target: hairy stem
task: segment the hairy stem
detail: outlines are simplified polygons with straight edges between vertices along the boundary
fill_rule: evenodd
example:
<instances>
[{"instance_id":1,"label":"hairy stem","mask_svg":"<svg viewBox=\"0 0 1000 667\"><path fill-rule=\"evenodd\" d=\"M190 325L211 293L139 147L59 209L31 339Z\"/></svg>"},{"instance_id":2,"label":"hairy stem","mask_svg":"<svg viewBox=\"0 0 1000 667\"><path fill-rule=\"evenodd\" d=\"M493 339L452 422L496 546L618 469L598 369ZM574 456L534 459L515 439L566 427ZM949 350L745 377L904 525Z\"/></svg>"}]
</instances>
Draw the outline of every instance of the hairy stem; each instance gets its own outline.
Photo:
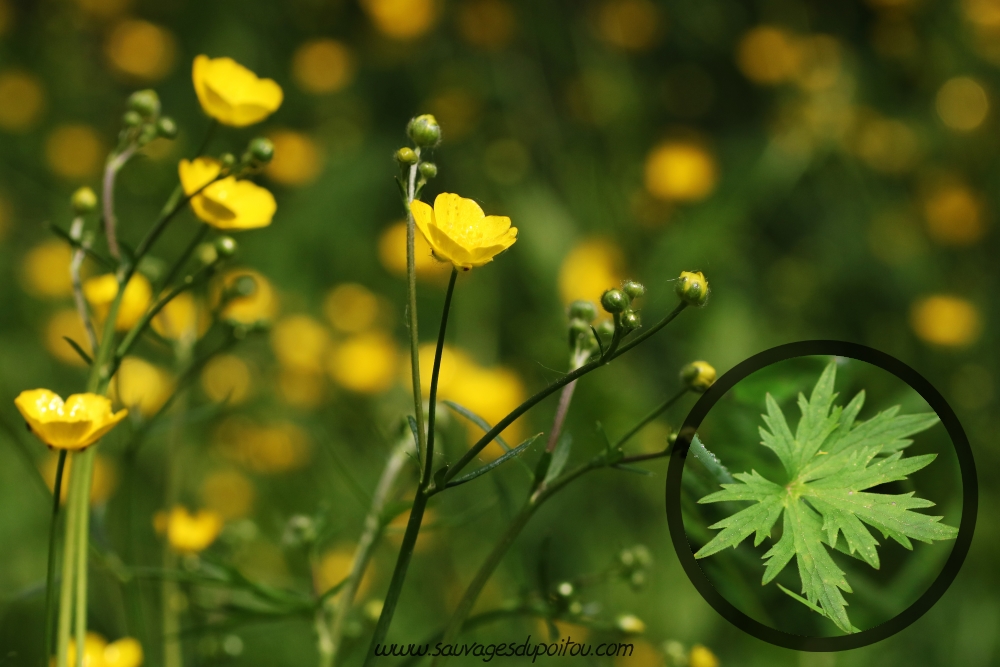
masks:
<instances>
[{"instance_id":1,"label":"hairy stem","mask_svg":"<svg viewBox=\"0 0 1000 667\"><path fill-rule=\"evenodd\" d=\"M125 164L136 152L136 147L133 143L120 152L112 154L107 161L103 175L102 194L103 216L105 231L109 252L115 260L120 260L121 254L117 239L116 220L114 209L114 193L115 181L118 173Z\"/></svg>"},{"instance_id":2,"label":"hairy stem","mask_svg":"<svg viewBox=\"0 0 1000 667\"><path fill-rule=\"evenodd\" d=\"M553 424L546 446L546 452L552 453L557 445L565 419L568 413L577 382L574 380L565 386L562 390L554 419ZM578 370L586 361L588 354L576 349L571 357L571 371Z\"/></svg>"},{"instance_id":3,"label":"hairy stem","mask_svg":"<svg viewBox=\"0 0 1000 667\"><path fill-rule=\"evenodd\" d=\"M75 307L82 322L88 339L90 354L95 354L98 348L97 338L83 293L81 274L81 269L89 244L82 242L82 236L84 221L82 217L76 217L70 226L70 237L81 244L73 252L70 267L70 273Z\"/></svg>"},{"instance_id":4,"label":"hairy stem","mask_svg":"<svg viewBox=\"0 0 1000 667\"><path fill-rule=\"evenodd\" d=\"M409 208L415 197L416 179L419 165L415 164L410 167L408 177L406 194L407 228L406 246L407 260L407 309L410 346L412 390L414 405L414 414L417 426L418 457L426 455L426 432L424 426L424 420L420 376L419 353L418 318L416 295L415 243L415 220Z\"/></svg>"}]
</instances>

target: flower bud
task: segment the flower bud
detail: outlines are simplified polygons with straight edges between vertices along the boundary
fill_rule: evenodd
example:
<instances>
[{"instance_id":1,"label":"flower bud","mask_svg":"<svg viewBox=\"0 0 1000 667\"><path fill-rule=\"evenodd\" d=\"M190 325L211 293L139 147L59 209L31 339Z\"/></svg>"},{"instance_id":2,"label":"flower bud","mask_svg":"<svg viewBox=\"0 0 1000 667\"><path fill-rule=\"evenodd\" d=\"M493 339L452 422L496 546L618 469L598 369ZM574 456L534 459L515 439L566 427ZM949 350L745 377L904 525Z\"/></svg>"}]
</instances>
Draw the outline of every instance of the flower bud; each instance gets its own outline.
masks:
<instances>
[{"instance_id":1,"label":"flower bud","mask_svg":"<svg viewBox=\"0 0 1000 667\"><path fill-rule=\"evenodd\" d=\"M411 165L416 164L419 158L414 150L409 147L401 147L395 154L395 158L401 165Z\"/></svg>"},{"instance_id":2,"label":"flower bud","mask_svg":"<svg viewBox=\"0 0 1000 667\"><path fill-rule=\"evenodd\" d=\"M129 128L134 128L142 125L143 121L142 115L132 109L124 113L122 119L123 125Z\"/></svg>"},{"instance_id":3,"label":"flower bud","mask_svg":"<svg viewBox=\"0 0 1000 667\"><path fill-rule=\"evenodd\" d=\"M429 180L437 176L438 170L435 164L431 162L424 162L419 165L419 173L424 179Z\"/></svg>"},{"instance_id":4,"label":"flower bud","mask_svg":"<svg viewBox=\"0 0 1000 667\"><path fill-rule=\"evenodd\" d=\"M156 91L149 89L134 92L128 99L128 108L138 113L144 118L154 118L159 115L161 106L159 98Z\"/></svg>"},{"instance_id":5,"label":"flower bud","mask_svg":"<svg viewBox=\"0 0 1000 667\"><path fill-rule=\"evenodd\" d=\"M707 281L701 272L691 272L685 271L680 274L676 287L676 293L681 300L688 305L697 306L703 306L708 298L709 288Z\"/></svg>"},{"instance_id":6,"label":"flower bud","mask_svg":"<svg viewBox=\"0 0 1000 667\"><path fill-rule=\"evenodd\" d=\"M195 255L202 264L207 266L215 263L219 258L218 252L214 244L205 242L199 245L195 251Z\"/></svg>"},{"instance_id":7,"label":"flower bud","mask_svg":"<svg viewBox=\"0 0 1000 667\"><path fill-rule=\"evenodd\" d=\"M613 335L615 330L614 325L611 321L604 320L595 327L599 335L605 337L609 337Z\"/></svg>"},{"instance_id":8,"label":"flower bud","mask_svg":"<svg viewBox=\"0 0 1000 667\"><path fill-rule=\"evenodd\" d=\"M591 334L590 324L580 319L572 319L569 323L569 345L571 349L576 347L579 344L581 336L586 336Z\"/></svg>"},{"instance_id":9,"label":"flower bud","mask_svg":"<svg viewBox=\"0 0 1000 667\"><path fill-rule=\"evenodd\" d=\"M178 128L175 121L172 118L165 116L158 118L156 125L157 134L161 137L168 139L175 139L178 133Z\"/></svg>"},{"instance_id":10,"label":"flower bud","mask_svg":"<svg viewBox=\"0 0 1000 667\"><path fill-rule=\"evenodd\" d=\"M630 614L626 614L618 617L616 624L620 630L628 634L641 634L645 631L646 627L645 623L640 619L634 615Z\"/></svg>"},{"instance_id":11,"label":"flower bud","mask_svg":"<svg viewBox=\"0 0 1000 667\"><path fill-rule=\"evenodd\" d=\"M605 311L612 313L622 313L629 305L629 301L625 293L617 289L609 289L603 293L601 300L601 304Z\"/></svg>"},{"instance_id":12,"label":"flower bud","mask_svg":"<svg viewBox=\"0 0 1000 667\"><path fill-rule=\"evenodd\" d=\"M561 583L557 586L556 590L559 595L564 598L568 598L573 595L574 591L574 587L571 582L566 581Z\"/></svg>"},{"instance_id":13,"label":"flower bud","mask_svg":"<svg viewBox=\"0 0 1000 667\"><path fill-rule=\"evenodd\" d=\"M641 326L641 318L639 314L630 310L622 315L621 324L626 334L637 329Z\"/></svg>"},{"instance_id":14,"label":"flower bud","mask_svg":"<svg viewBox=\"0 0 1000 667\"><path fill-rule=\"evenodd\" d=\"M684 384L686 384L690 390L701 393L707 390L715 381L717 376L716 371L711 365L703 361L695 361L684 366L680 372L680 378Z\"/></svg>"},{"instance_id":15,"label":"flower bud","mask_svg":"<svg viewBox=\"0 0 1000 667\"><path fill-rule=\"evenodd\" d=\"M597 311L596 307L591 301L585 300L576 300L569 305L568 314L571 319L578 319L587 322L593 322L597 315Z\"/></svg>"},{"instance_id":16,"label":"flower bud","mask_svg":"<svg viewBox=\"0 0 1000 667\"><path fill-rule=\"evenodd\" d=\"M435 117L429 114L423 114L410 120L407 126L407 133L417 146L422 147L435 147L440 143L442 134L441 129Z\"/></svg>"},{"instance_id":17,"label":"flower bud","mask_svg":"<svg viewBox=\"0 0 1000 667\"><path fill-rule=\"evenodd\" d=\"M635 281L624 281L622 289L632 300L644 296L646 290L643 285Z\"/></svg>"},{"instance_id":18,"label":"flower bud","mask_svg":"<svg viewBox=\"0 0 1000 667\"><path fill-rule=\"evenodd\" d=\"M225 153L220 156L220 161L223 167L227 169L231 168L236 164L236 160L235 156L231 153Z\"/></svg>"},{"instance_id":19,"label":"flower bud","mask_svg":"<svg viewBox=\"0 0 1000 667\"><path fill-rule=\"evenodd\" d=\"M247 297L251 296L256 292L257 288L256 280L252 276L244 275L238 278L234 283L231 290L234 295L240 297Z\"/></svg>"},{"instance_id":20,"label":"flower bud","mask_svg":"<svg viewBox=\"0 0 1000 667\"><path fill-rule=\"evenodd\" d=\"M231 236L221 236L215 240L215 249L219 257L226 258L232 257L236 252L238 248L237 242Z\"/></svg>"},{"instance_id":21,"label":"flower bud","mask_svg":"<svg viewBox=\"0 0 1000 667\"><path fill-rule=\"evenodd\" d=\"M76 215L84 215L92 212L96 210L98 205L98 200L96 195L93 190L89 187L84 186L77 189L73 194L71 198L71 203L73 210Z\"/></svg>"},{"instance_id":22,"label":"flower bud","mask_svg":"<svg viewBox=\"0 0 1000 667\"><path fill-rule=\"evenodd\" d=\"M259 163L266 164L272 160L274 155L274 146L271 140L261 137L257 137L249 143L247 151L251 158Z\"/></svg>"}]
</instances>

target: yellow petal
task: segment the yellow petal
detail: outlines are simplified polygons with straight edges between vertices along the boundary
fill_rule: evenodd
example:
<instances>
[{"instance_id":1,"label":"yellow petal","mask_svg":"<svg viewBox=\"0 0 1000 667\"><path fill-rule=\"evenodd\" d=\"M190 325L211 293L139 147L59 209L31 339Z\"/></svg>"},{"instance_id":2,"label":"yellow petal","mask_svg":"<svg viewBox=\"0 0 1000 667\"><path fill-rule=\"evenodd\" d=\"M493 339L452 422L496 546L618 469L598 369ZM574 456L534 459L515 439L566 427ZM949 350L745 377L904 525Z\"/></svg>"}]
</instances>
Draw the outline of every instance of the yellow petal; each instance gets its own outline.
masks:
<instances>
[{"instance_id":1,"label":"yellow petal","mask_svg":"<svg viewBox=\"0 0 1000 667\"><path fill-rule=\"evenodd\" d=\"M415 222L416 227L419 229L430 245L431 242L429 229L436 224L434 218L434 210L427 204L419 200L414 200L410 205L410 210Z\"/></svg>"},{"instance_id":2,"label":"yellow petal","mask_svg":"<svg viewBox=\"0 0 1000 667\"><path fill-rule=\"evenodd\" d=\"M260 79L252 72L230 58L209 59L201 54L195 59L192 73L195 89L202 107L208 115L225 124L239 127L253 124L263 120L282 104L283 92L277 83L269 79Z\"/></svg>"},{"instance_id":3,"label":"yellow petal","mask_svg":"<svg viewBox=\"0 0 1000 667\"><path fill-rule=\"evenodd\" d=\"M271 192L249 181L242 180L231 184L224 190L213 191L206 194L206 198L223 206L229 207L236 215L231 219L218 221L214 224L217 228L231 230L251 229L268 226L271 222L276 209L276 202Z\"/></svg>"},{"instance_id":4,"label":"yellow petal","mask_svg":"<svg viewBox=\"0 0 1000 667\"><path fill-rule=\"evenodd\" d=\"M96 442L128 414L126 409L112 414L110 399L92 393L71 395L65 402L53 392L43 389L23 391L14 401L35 435L49 446L60 449L76 450L84 448Z\"/></svg>"},{"instance_id":5,"label":"yellow petal","mask_svg":"<svg viewBox=\"0 0 1000 667\"><path fill-rule=\"evenodd\" d=\"M211 158L199 157L192 161L181 159L178 169L180 180L185 194L190 196L215 179L221 171L221 163L217 160Z\"/></svg>"}]
</instances>

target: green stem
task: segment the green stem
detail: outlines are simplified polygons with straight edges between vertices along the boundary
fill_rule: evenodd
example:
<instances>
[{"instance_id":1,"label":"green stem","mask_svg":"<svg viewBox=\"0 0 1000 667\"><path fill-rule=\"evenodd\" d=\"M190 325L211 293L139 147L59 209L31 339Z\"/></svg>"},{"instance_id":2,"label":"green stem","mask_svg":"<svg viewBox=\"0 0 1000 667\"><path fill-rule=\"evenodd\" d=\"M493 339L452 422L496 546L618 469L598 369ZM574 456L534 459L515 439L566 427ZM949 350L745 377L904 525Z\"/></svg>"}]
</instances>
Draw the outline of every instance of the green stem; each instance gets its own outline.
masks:
<instances>
[{"instance_id":1,"label":"green stem","mask_svg":"<svg viewBox=\"0 0 1000 667\"><path fill-rule=\"evenodd\" d=\"M56 667L68 667L68 650L73 614L74 575L77 561L76 554L77 549L78 507L76 489L79 485L77 480L82 471L78 458L82 454L74 452L71 464L69 488L67 496L67 514L63 553L57 634Z\"/></svg>"},{"instance_id":2,"label":"green stem","mask_svg":"<svg viewBox=\"0 0 1000 667\"><path fill-rule=\"evenodd\" d=\"M631 429L622 436L613 447L620 448L645 426L669 408L687 393L688 389L686 386L673 396L667 399L644 417Z\"/></svg>"},{"instance_id":3,"label":"green stem","mask_svg":"<svg viewBox=\"0 0 1000 667\"><path fill-rule=\"evenodd\" d=\"M88 558L90 510L89 501L94 458L97 450L91 447L82 453L74 468L78 466L83 470L79 478L76 501L78 505L77 528L75 599L76 610L75 617L76 667L83 667L84 649L87 626L88 596Z\"/></svg>"},{"instance_id":4,"label":"green stem","mask_svg":"<svg viewBox=\"0 0 1000 667\"><path fill-rule=\"evenodd\" d=\"M52 649L52 637L54 617L54 605L55 599L53 585L55 579L58 524L58 518L61 502L62 481L67 454L67 450L60 450L53 490L54 496L49 538L46 583L45 610L44 620L45 626L45 662L43 667L48 666L48 657Z\"/></svg>"},{"instance_id":5,"label":"green stem","mask_svg":"<svg viewBox=\"0 0 1000 667\"><path fill-rule=\"evenodd\" d=\"M415 198L415 186L419 165L415 164L410 167L408 178L406 199L407 221L406 251L407 255L407 289L408 303L407 308L410 345L412 392L414 404L414 414L417 426L418 457L426 455L426 439L427 435L425 430L420 377L419 353L418 317L416 294L415 241L415 220L409 207Z\"/></svg>"},{"instance_id":6,"label":"green stem","mask_svg":"<svg viewBox=\"0 0 1000 667\"><path fill-rule=\"evenodd\" d=\"M431 378L428 413L428 423L427 444L424 465L421 478L422 484L425 488L431 483L433 472L433 455L434 451L436 402L440 370L447 325L454 289L458 273L458 269L453 267L446 293L436 347Z\"/></svg>"},{"instance_id":7,"label":"green stem","mask_svg":"<svg viewBox=\"0 0 1000 667\"><path fill-rule=\"evenodd\" d=\"M183 252L180 254L163 279L159 282L160 290L169 285L181 270L194 251L203 240L208 233L210 228L207 224L199 222L198 229Z\"/></svg>"}]
</instances>

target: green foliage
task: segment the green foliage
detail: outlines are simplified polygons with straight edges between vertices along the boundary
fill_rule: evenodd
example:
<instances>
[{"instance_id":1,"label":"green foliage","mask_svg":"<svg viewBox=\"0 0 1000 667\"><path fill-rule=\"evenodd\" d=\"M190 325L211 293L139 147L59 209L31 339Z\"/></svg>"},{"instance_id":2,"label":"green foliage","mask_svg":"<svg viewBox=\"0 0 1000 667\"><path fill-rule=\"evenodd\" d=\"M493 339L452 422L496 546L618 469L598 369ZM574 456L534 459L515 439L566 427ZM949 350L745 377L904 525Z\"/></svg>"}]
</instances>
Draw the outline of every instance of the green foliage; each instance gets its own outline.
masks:
<instances>
[{"instance_id":1,"label":"green foliage","mask_svg":"<svg viewBox=\"0 0 1000 667\"><path fill-rule=\"evenodd\" d=\"M763 445L776 453L788 476L787 484L778 484L755 472L735 474L738 483L722 484L723 490L704 496L698 502L750 501L754 503L709 527L721 531L694 555L701 559L737 545L754 533L754 547L769 537L779 518L783 518L781 537L763 556L766 562L762 585L768 584L795 558L805 600L781 586L781 590L830 619L844 632L858 631L849 621L842 592L853 592L842 571L829 552L835 548L864 561L877 570L880 564L876 540L865 524L912 550L911 539L929 543L956 537L957 529L939 522L943 518L913 511L935 505L931 501L914 497L914 493L892 494L867 492L874 487L903 479L933 462L935 454L904 457L902 450L912 444L910 437L933 426L939 420L935 414L898 415L899 406L884 411L867 421L856 421L866 396L862 390L844 407L834 406L835 361L824 369L808 400L800 392L798 405L802 415L794 434L775 399L767 393L765 427L759 427Z\"/></svg>"}]
</instances>

